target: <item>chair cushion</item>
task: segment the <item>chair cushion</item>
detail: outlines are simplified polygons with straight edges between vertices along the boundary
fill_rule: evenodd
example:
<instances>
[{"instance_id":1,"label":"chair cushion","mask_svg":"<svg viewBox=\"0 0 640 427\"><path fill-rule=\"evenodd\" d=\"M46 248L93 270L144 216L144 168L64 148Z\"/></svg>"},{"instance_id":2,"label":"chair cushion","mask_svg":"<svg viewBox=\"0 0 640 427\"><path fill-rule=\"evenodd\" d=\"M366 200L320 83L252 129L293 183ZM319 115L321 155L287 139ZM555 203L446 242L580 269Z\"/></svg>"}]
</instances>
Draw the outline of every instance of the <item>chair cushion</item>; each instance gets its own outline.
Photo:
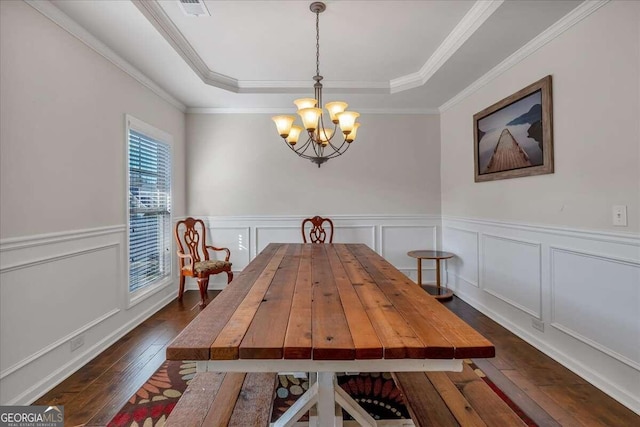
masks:
<instances>
[{"instance_id":1,"label":"chair cushion","mask_svg":"<svg viewBox=\"0 0 640 427\"><path fill-rule=\"evenodd\" d=\"M232 263L227 261L215 260L204 260L206 261L196 262L194 266L195 273L204 273L210 271L218 271L226 269L230 269ZM185 267L184 270L190 270L190 267Z\"/></svg>"}]
</instances>

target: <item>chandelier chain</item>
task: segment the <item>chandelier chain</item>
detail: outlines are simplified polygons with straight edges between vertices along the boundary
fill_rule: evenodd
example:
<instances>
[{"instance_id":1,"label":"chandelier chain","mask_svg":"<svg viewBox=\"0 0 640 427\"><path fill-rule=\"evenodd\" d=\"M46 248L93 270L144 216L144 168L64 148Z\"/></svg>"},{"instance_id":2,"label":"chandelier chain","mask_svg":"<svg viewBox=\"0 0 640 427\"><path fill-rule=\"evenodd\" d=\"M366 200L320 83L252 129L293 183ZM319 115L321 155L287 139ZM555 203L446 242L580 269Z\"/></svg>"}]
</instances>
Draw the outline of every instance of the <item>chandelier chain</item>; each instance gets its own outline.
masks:
<instances>
[{"instance_id":1,"label":"chandelier chain","mask_svg":"<svg viewBox=\"0 0 640 427\"><path fill-rule=\"evenodd\" d=\"M319 15L320 11L316 11L316 75L318 76L320 75L319 68Z\"/></svg>"}]
</instances>

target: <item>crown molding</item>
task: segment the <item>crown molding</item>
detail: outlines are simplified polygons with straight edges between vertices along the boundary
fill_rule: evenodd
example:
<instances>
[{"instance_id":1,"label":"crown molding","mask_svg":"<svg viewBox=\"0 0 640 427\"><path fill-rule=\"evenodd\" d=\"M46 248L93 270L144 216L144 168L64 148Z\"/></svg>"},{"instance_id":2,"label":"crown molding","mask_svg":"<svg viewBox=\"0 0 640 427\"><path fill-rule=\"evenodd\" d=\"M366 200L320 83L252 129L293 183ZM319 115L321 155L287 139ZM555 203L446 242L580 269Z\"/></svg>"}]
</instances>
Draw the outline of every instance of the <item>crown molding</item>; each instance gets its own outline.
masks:
<instances>
[{"instance_id":1,"label":"crown molding","mask_svg":"<svg viewBox=\"0 0 640 427\"><path fill-rule=\"evenodd\" d=\"M505 0L489 0L491 1L478 0L440 45L418 72L413 73L391 80L389 85L391 94L422 86L446 63L449 59L502 4Z\"/></svg>"},{"instance_id":2,"label":"crown molding","mask_svg":"<svg viewBox=\"0 0 640 427\"><path fill-rule=\"evenodd\" d=\"M149 89L161 98L184 113L187 109L186 106L180 101L171 95L131 64L108 47L71 18L59 9L48 0L25 0L26 3L51 21L112 63L121 70Z\"/></svg>"},{"instance_id":3,"label":"crown molding","mask_svg":"<svg viewBox=\"0 0 640 427\"><path fill-rule=\"evenodd\" d=\"M515 52L459 93L438 108L441 114L457 104L526 58L576 24L584 19L609 2L609 0L587 0L581 4Z\"/></svg>"},{"instance_id":4,"label":"crown molding","mask_svg":"<svg viewBox=\"0 0 640 427\"><path fill-rule=\"evenodd\" d=\"M244 108L190 107L186 111L187 114L281 114L286 113L295 114L295 108L282 108L276 107L254 108ZM439 109L423 109L417 108L413 109L393 108L359 108L358 111L364 114L399 115L439 115Z\"/></svg>"},{"instance_id":5,"label":"crown molding","mask_svg":"<svg viewBox=\"0 0 640 427\"><path fill-rule=\"evenodd\" d=\"M169 17L164 10L156 0L150 1L132 0L132 2L144 16L148 20L200 78L206 84L236 93L240 92L238 80L220 73L210 70L204 61Z\"/></svg>"},{"instance_id":6,"label":"crown molding","mask_svg":"<svg viewBox=\"0 0 640 427\"><path fill-rule=\"evenodd\" d=\"M160 5L157 0L132 0L133 3L143 15L159 32L204 83L216 87L235 93L298 93L302 90L308 90L311 85L311 81L265 81L239 80L211 70L186 38L180 31ZM324 81L325 92L338 91L345 93L389 94L389 82Z\"/></svg>"},{"instance_id":7,"label":"crown molding","mask_svg":"<svg viewBox=\"0 0 640 427\"><path fill-rule=\"evenodd\" d=\"M353 81L323 81L325 92L332 92L370 94L387 94L399 92L424 85L435 73L460 47L500 6L505 0L477 0L472 7L418 72L388 81L381 82ZM204 83L216 87L235 93L299 93L301 89L308 89L310 81L270 81L240 80L211 70L156 0L131 0L144 16L159 32Z\"/></svg>"}]
</instances>

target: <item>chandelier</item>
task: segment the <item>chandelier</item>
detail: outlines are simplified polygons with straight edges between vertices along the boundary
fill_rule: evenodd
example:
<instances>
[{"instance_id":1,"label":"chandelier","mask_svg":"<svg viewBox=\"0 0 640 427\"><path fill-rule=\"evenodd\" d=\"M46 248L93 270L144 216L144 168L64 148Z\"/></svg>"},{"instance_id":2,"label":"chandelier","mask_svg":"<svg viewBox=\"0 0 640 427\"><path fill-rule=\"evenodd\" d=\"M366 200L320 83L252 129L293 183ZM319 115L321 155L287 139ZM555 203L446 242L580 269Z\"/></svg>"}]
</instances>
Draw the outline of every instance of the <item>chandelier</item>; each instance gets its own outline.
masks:
<instances>
[{"instance_id":1,"label":"chandelier","mask_svg":"<svg viewBox=\"0 0 640 427\"><path fill-rule=\"evenodd\" d=\"M295 116L282 115L273 117L278 132L287 146L299 156L310 160L319 167L329 159L342 155L355 139L360 123L356 123L359 113L351 111L345 111L348 104L340 101L328 102L324 107L328 111L333 127L325 127L323 109L321 76L319 70L319 15L327 8L323 2L312 2L309 9L316 14L316 74L313 78L314 82L314 98L304 98L295 100L294 103L298 109L297 113L302 121L303 127L294 125ZM298 144L299 138L305 129L309 138L304 143ZM339 125L342 136L335 139Z\"/></svg>"}]
</instances>

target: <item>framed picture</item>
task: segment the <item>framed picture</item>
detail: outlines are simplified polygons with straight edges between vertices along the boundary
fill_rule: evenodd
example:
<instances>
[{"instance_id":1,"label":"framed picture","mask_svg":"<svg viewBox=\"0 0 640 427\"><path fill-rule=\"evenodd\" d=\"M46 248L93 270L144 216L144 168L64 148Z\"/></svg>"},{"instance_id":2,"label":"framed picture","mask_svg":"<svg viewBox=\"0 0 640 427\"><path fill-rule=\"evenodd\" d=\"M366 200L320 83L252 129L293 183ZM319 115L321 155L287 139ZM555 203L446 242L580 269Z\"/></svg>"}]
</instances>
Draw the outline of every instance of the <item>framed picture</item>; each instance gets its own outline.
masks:
<instances>
[{"instance_id":1,"label":"framed picture","mask_svg":"<svg viewBox=\"0 0 640 427\"><path fill-rule=\"evenodd\" d=\"M519 177L554 173L552 130L552 79L550 75L526 87L510 96L479 112L473 116L474 128L474 144L475 182L489 181Z\"/></svg>"}]
</instances>

